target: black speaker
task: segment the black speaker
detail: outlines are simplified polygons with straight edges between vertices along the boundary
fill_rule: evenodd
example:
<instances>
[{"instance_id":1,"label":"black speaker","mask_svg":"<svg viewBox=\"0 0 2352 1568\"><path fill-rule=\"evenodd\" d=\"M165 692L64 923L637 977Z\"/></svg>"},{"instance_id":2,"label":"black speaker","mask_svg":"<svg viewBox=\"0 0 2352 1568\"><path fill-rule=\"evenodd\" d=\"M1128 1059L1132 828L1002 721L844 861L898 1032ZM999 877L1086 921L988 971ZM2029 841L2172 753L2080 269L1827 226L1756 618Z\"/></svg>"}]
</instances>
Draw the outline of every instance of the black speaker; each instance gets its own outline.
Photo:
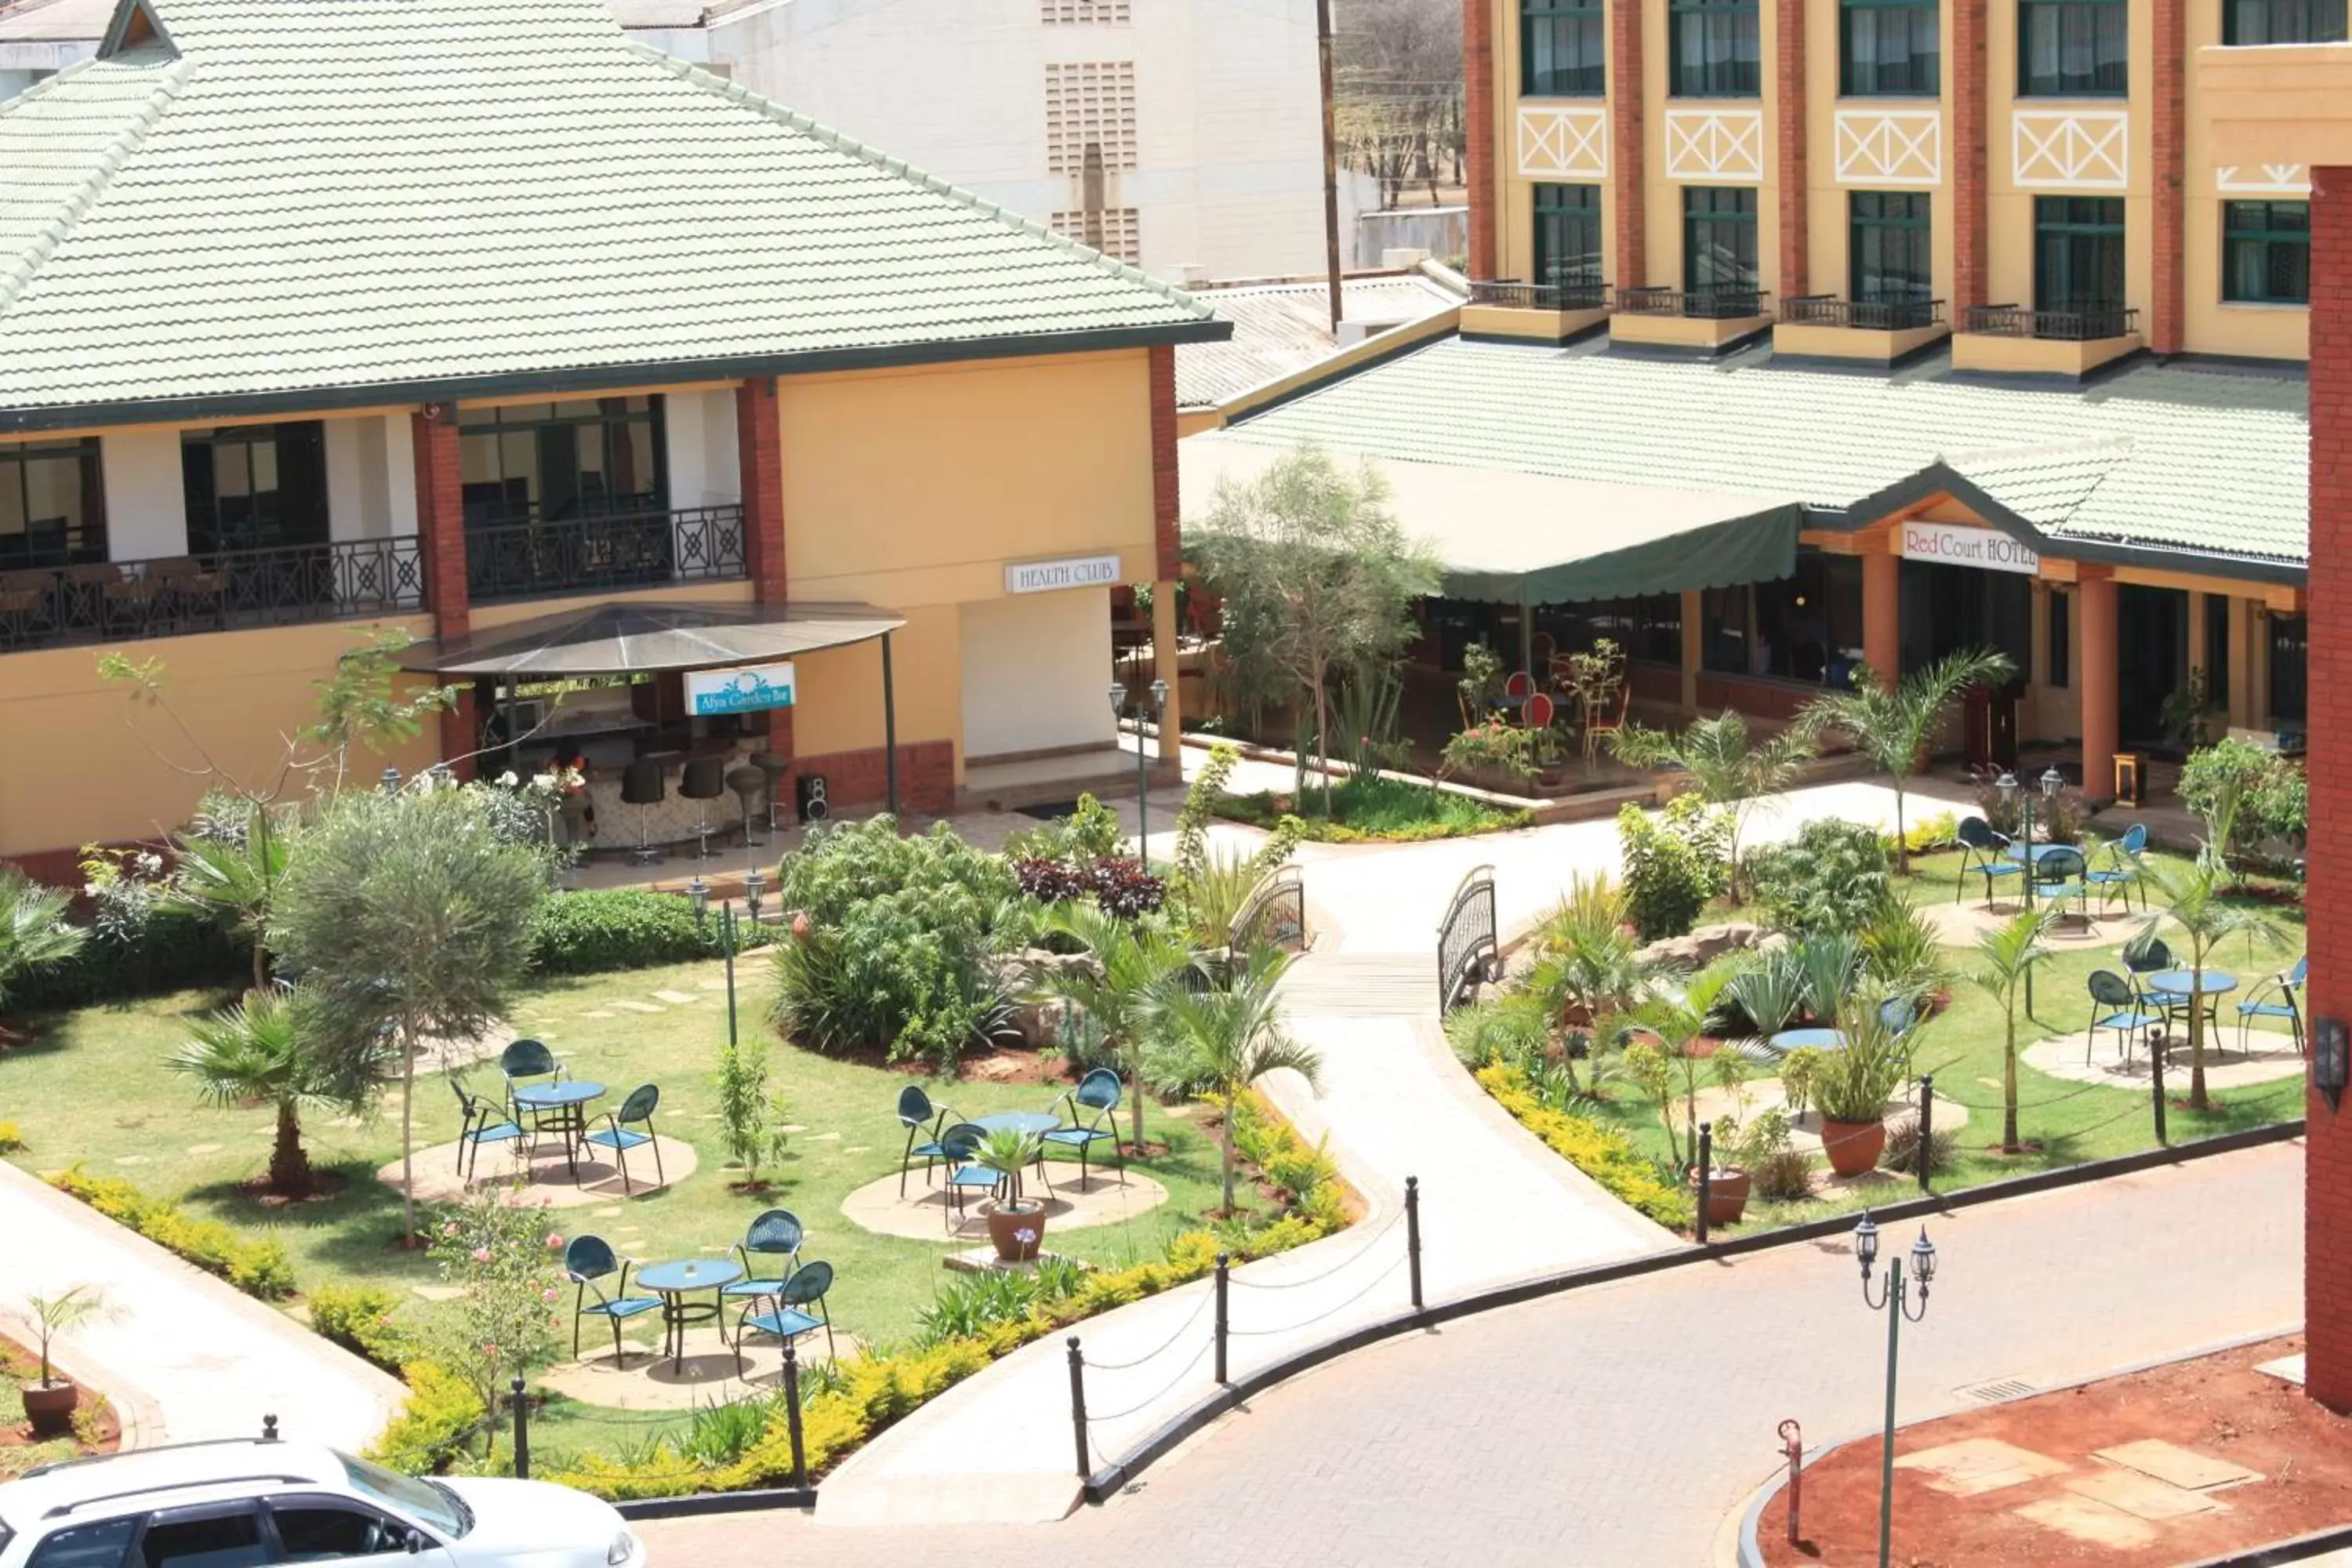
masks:
<instances>
[{"instance_id":1,"label":"black speaker","mask_svg":"<svg viewBox=\"0 0 2352 1568\"><path fill-rule=\"evenodd\" d=\"M799 819L803 822L821 822L829 818L830 809L827 781L823 774L803 773L797 777L795 786Z\"/></svg>"}]
</instances>

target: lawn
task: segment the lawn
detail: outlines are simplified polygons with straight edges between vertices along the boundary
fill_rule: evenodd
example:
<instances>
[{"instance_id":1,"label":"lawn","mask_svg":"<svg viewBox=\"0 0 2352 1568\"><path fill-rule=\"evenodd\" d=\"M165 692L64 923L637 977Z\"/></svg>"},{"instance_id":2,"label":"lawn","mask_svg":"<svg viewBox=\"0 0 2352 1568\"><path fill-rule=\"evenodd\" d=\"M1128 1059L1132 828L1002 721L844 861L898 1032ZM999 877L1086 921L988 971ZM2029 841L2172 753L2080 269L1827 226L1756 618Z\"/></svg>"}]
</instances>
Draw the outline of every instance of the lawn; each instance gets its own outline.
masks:
<instances>
[{"instance_id":1,"label":"lawn","mask_svg":"<svg viewBox=\"0 0 2352 1568\"><path fill-rule=\"evenodd\" d=\"M1465 795L1373 774L1349 775L1331 789L1328 815L1320 789L1312 787L1302 800L1284 792L1223 795L1217 809L1221 817L1269 827L1282 816L1295 814L1307 825L1306 838L1335 842L1409 841L1455 837L1521 827L1530 820L1530 813L1494 807Z\"/></svg>"}]
</instances>

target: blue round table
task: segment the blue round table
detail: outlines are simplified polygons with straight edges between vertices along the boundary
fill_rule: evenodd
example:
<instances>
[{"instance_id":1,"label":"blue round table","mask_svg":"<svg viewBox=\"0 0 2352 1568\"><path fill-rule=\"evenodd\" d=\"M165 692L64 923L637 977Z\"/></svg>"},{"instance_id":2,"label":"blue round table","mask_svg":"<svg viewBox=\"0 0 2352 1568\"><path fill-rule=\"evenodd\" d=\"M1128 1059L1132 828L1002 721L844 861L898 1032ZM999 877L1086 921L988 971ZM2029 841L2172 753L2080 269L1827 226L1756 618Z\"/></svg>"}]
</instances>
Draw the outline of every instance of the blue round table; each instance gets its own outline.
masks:
<instances>
[{"instance_id":1,"label":"blue round table","mask_svg":"<svg viewBox=\"0 0 2352 1568\"><path fill-rule=\"evenodd\" d=\"M2149 973L2140 977L2143 987L2168 1013L2199 1006L2218 1024L2216 997L2235 989L2239 983L2235 974L2208 967L2201 972L2201 985L2197 984L2200 976L2197 971L2179 967Z\"/></svg>"},{"instance_id":2,"label":"blue round table","mask_svg":"<svg viewBox=\"0 0 2352 1568\"><path fill-rule=\"evenodd\" d=\"M664 1351L672 1356L674 1374L681 1368L684 1338L688 1324L719 1320L723 1310L722 1300L716 1292L745 1277L741 1265L729 1259L688 1259L658 1262L643 1267L637 1273L637 1283L662 1297L665 1334ZM711 1301L689 1301L687 1293L704 1289L714 1291ZM723 1343L725 1331L722 1321L719 1325Z\"/></svg>"},{"instance_id":3,"label":"blue round table","mask_svg":"<svg viewBox=\"0 0 2352 1568\"><path fill-rule=\"evenodd\" d=\"M592 1080L558 1080L551 1083L520 1087L511 1091L518 1113L531 1113L533 1133L544 1129L551 1120L563 1139L568 1169L578 1183L577 1151L586 1135L586 1108L589 1102L603 1096L607 1091L604 1084Z\"/></svg>"},{"instance_id":4,"label":"blue round table","mask_svg":"<svg viewBox=\"0 0 2352 1568\"><path fill-rule=\"evenodd\" d=\"M1780 1030L1770 1037L1769 1043L1775 1050L1784 1055L1801 1048L1811 1048L1818 1051L1832 1052L1844 1049L1849 1042L1847 1037L1839 1029L1824 1027L1804 1027Z\"/></svg>"}]
</instances>

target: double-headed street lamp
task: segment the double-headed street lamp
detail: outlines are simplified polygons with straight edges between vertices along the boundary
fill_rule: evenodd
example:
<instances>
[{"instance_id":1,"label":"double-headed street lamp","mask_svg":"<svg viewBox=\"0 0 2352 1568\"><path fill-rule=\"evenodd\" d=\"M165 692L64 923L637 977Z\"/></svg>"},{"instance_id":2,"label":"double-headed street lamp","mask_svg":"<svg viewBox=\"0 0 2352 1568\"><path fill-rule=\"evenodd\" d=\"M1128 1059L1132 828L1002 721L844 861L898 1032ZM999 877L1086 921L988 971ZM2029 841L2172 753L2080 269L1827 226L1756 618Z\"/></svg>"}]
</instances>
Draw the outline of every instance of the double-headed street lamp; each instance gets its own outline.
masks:
<instances>
[{"instance_id":1,"label":"double-headed street lamp","mask_svg":"<svg viewBox=\"0 0 2352 1568\"><path fill-rule=\"evenodd\" d=\"M2032 908L2035 900L2038 862L2034 840L2034 795L2022 789L2013 772L2004 771L1995 784L2004 801L2017 804L2022 811L2021 849L2026 906ZM2053 806L2065 780L2053 765L2037 780L2042 800ZM2027 1016L2033 1016L2033 973L2029 965L2025 974L2025 994Z\"/></svg>"},{"instance_id":2,"label":"double-headed street lamp","mask_svg":"<svg viewBox=\"0 0 2352 1568\"><path fill-rule=\"evenodd\" d=\"M1888 1321L1884 1442L1882 1456L1882 1497L1878 1559L1880 1568L1889 1568L1890 1555L1899 1329L1906 1318L1916 1322L1924 1318L1930 1285L1937 1269L1937 1252L1923 1228L1910 1249L1910 1279L1906 1279L1903 1257L1892 1257L1882 1279L1873 1281L1879 1248L1879 1231L1867 1212L1853 1234L1853 1248L1861 1268L1864 1303L1873 1310L1885 1311ZM1910 1286L1916 1284L1917 1309L1912 1310Z\"/></svg>"},{"instance_id":3,"label":"double-headed street lamp","mask_svg":"<svg viewBox=\"0 0 2352 1568\"><path fill-rule=\"evenodd\" d=\"M1141 697L1136 702L1136 715L1139 830L1138 835L1138 860L1148 870L1148 795L1147 760L1143 725L1147 716L1156 722L1165 714L1169 688L1165 679L1155 679L1149 687L1150 711L1147 715ZM1126 715L1129 693L1124 682L1115 680L1108 689L1115 723Z\"/></svg>"}]
</instances>

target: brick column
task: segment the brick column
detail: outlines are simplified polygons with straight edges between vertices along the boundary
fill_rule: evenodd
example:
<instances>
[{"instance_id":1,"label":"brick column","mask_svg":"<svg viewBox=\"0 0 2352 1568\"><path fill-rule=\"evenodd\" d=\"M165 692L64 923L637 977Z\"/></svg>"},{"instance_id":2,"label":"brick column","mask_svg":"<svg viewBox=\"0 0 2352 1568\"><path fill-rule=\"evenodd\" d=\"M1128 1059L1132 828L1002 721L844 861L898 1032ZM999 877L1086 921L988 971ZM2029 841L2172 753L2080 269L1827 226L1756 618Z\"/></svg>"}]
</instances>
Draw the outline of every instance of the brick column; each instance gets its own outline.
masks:
<instances>
[{"instance_id":1,"label":"brick column","mask_svg":"<svg viewBox=\"0 0 2352 1568\"><path fill-rule=\"evenodd\" d=\"M1181 681L1179 665L1178 581L1167 578L1155 583L1152 598L1151 619L1155 679L1166 681L1168 697L1159 717L1157 756L1165 763L1181 756Z\"/></svg>"},{"instance_id":2,"label":"brick column","mask_svg":"<svg viewBox=\"0 0 2352 1568\"><path fill-rule=\"evenodd\" d=\"M1989 228L1988 204L1988 0L1952 0L1951 73L1953 142L1951 163L1954 201L1954 249L1953 325L1959 327L1969 308L1991 302L1987 299Z\"/></svg>"},{"instance_id":3,"label":"brick column","mask_svg":"<svg viewBox=\"0 0 2352 1568\"><path fill-rule=\"evenodd\" d=\"M774 379L761 376L738 384L735 395L745 563L758 603L782 604L788 596L782 485L780 418Z\"/></svg>"},{"instance_id":4,"label":"brick column","mask_svg":"<svg viewBox=\"0 0 2352 1568\"><path fill-rule=\"evenodd\" d=\"M2228 600L2228 687L2226 698L2230 726L2236 728L2253 728L2259 723L2260 716L2254 698L2253 678L2255 668L2251 630L2254 623L2253 602L2234 594Z\"/></svg>"},{"instance_id":5,"label":"brick column","mask_svg":"<svg viewBox=\"0 0 2352 1568\"><path fill-rule=\"evenodd\" d=\"M1649 286L1646 266L1643 96L1643 0L1609 0L1610 53L1607 70L1610 108L1610 139L1614 228L1614 284L1621 289Z\"/></svg>"},{"instance_id":6,"label":"brick column","mask_svg":"<svg viewBox=\"0 0 2352 1568\"><path fill-rule=\"evenodd\" d=\"M1495 121L1494 56L1492 32L1493 0L1463 0L1465 176L1468 207L1469 269L1473 280L1491 280L1496 277L1497 228L1496 164L1498 131Z\"/></svg>"},{"instance_id":7,"label":"brick column","mask_svg":"<svg viewBox=\"0 0 2352 1568\"><path fill-rule=\"evenodd\" d=\"M411 413L420 565L436 635L442 638L463 637L470 630L470 610L463 505L460 441L454 405L431 405ZM462 760L477 747L477 731L471 692L467 691L456 709L443 711L438 720L442 755L462 776L472 777L472 763Z\"/></svg>"},{"instance_id":8,"label":"brick column","mask_svg":"<svg viewBox=\"0 0 2352 1568\"><path fill-rule=\"evenodd\" d=\"M1864 659L1884 684L1891 685L1900 675L1900 562L1889 542L1882 542L1880 548L1863 556L1864 622Z\"/></svg>"},{"instance_id":9,"label":"brick column","mask_svg":"<svg viewBox=\"0 0 2352 1568\"><path fill-rule=\"evenodd\" d=\"M1803 0L1775 0L1776 177L1778 182L1779 262L1777 290L1780 300L1811 292L1809 287L1809 195L1806 179L1806 16Z\"/></svg>"},{"instance_id":10,"label":"brick column","mask_svg":"<svg viewBox=\"0 0 2352 1568\"><path fill-rule=\"evenodd\" d=\"M1701 590L1683 590L1681 596L1681 640L1680 698L1682 710L1686 716L1696 717L1698 710L1698 683L1704 658L1704 597Z\"/></svg>"},{"instance_id":11,"label":"brick column","mask_svg":"<svg viewBox=\"0 0 2352 1568\"><path fill-rule=\"evenodd\" d=\"M2118 589L2109 570L2082 567L2078 582L2077 630L2080 639L2083 791L2087 798L2103 801L2113 798L2113 758L2119 746L2118 687Z\"/></svg>"},{"instance_id":12,"label":"brick column","mask_svg":"<svg viewBox=\"0 0 2352 1568\"><path fill-rule=\"evenodd\" d=\"M2307 1013L2314 1019L2345 1019L2352 1010L2352 168L2325 167L2312 170L2312 255L2310 317L2309 692L2307 772L2312 786L2305 900L2310 960ZM2305 1276L2308 1394L2338 1412L2352 1408L2352 1107L2334 1111L2315 1090L2306 1093Z\"/></svg>"},{"instance_id":13,"label":"brick column","mask_svg":"<svg viewBox=\"0 0 2352 1568\"><path fill-rule=\"evenodd\" d=\"M2154 254L2147 342L2153 353L2165 356L2181 352L2184 341L2185 299L2186 111L2185 107L2186 37L2185 0L2152 0L2152 218Z\"/></svg>"},{"instance_id":14,"label":"brick column","mask_svg":"<svg viewBox=\"0 0 2352 1568\"><path fill-rule=\"evenodd\" d=\"M1153 487L1155 554L1151 577L1161 582L1181 576L1181 521L1177 442L1178 425L1173 347L1161 345L1150 348L1150 429Z\"/></svg>"}]
</instances>

